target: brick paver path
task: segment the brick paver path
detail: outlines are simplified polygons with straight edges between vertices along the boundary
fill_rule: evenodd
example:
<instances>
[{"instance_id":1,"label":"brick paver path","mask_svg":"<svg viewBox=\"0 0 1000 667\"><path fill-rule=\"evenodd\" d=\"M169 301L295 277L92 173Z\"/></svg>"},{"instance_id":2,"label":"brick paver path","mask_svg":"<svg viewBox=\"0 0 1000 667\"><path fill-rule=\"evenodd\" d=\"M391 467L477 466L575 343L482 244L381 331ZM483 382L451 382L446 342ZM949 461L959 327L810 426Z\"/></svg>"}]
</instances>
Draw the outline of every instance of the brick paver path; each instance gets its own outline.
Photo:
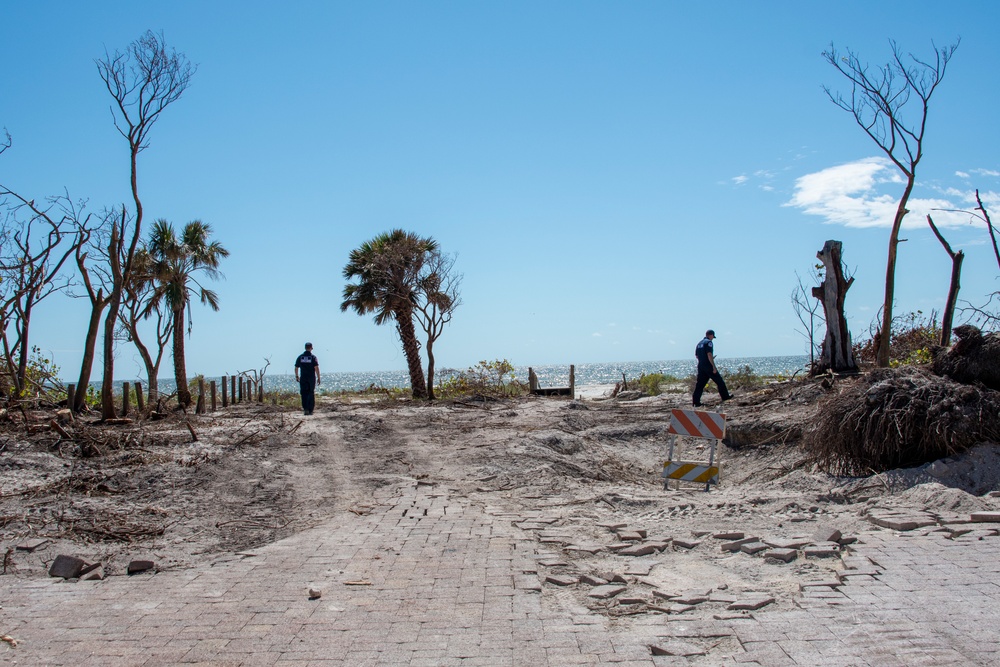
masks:
<instances>
[{"instance_id":1,"label":"brick paver path","mask_svg":"<svg viewBox=\"0 0 1000 667\"><path fill-rule=\"evenodd\" d=\"M88 582L0 577L0 631L19 640L16 649L0 644L0 664L93 666L198 664L209 665L557 665L594 664L654 665L983 665L1000 663L1000 579L996 553L1000 538L949 540L931 536L901 537L889 531L872 532L857 549L878 563L880 575L852 577L840 588L806 593L795 611L757 612L748 620L693 620L654 613L616 620L585 610L547 586L539 593L534 534L512 527L512 516L453 497L435 487L411 484L383 489L370 512L340 518L248 554L230 556L196 568ZM672 642L705 648L707 656L652 656L648 645ZM307 599L309 587L322 590L320 599Z\"/></svg>"}]
</instances>

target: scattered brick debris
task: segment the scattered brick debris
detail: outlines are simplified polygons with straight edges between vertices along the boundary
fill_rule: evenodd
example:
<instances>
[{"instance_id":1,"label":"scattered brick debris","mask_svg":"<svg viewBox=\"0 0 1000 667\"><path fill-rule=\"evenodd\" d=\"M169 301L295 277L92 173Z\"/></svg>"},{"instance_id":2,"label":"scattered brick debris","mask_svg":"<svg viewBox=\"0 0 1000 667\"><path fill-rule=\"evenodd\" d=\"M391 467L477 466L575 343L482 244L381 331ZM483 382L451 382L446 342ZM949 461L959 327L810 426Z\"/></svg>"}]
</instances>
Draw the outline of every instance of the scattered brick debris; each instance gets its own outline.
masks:
<instances>
[{"instance_id":1,"label":"scattered brick debris","mask_svg":"<svg viewBox=\"0 0 1000 667\"><path fill-rule=\"evenodd\" d=\"M546 575L544 579L546 583L550 583L559 586L571 586L577 584L579 580L578 578L564 575L557 575L554 574L550 575Z\"/></svg>"},{"instance_id":2,"label":"scattered brick debris","mask_svg":"<svg viewBox=\"0 0 1000 667\"><path fill-rule=\"evenodd\" d=\"M592 589L588 596L597 599L610 599L620 594L626 590L626 586L610 585L599 586Z\"/></svg>"},{"instance_id":3,"label":"scattered brick debris","mask_svg":"<svg viewBox=\"0 0 1000 667\"><path fill-rule=\"evenodd\" d=\"M127 567L127 574L132 575L152 570L154 569L155 565L153 561L145 560L131 560Z\"/></svg>"},{"instance_id":4,"label":"scattered brick debris","mask_svg":"<svg viewBox=\"0 0 1000 667\"><path fill-rule=\"evenodd\" d=\"M758 538L754 537L742 537L732 541L724 542L720 547L722 551L731 552L735 552L740 551L742 545L758 541Z\"/></svg>"},{"instance_id":5,"label":"scattered brick debris","mask_svg":"<svg viewBox=\"0 0 1000 667\"><path fill-rule=\"evenodd\" d=\"M759 596L740 599L728 606L728 610L740 610L755 611L767 605L774 603L775 599L769 596Z\"/></svg>"},{"instance_id":6,"label":"scattered brick debris","mask_svg":"<svg viewBox=\"0 0 1000 667\"><path fill-rule=\"evenodd\" d=\"M782 549L772 549L764 553L763 555L765 559L774 559L786 563L794 561L797 557L797 550L788 548Z\"/></svg>"},{"instance_id":7,"label":"scattered brick debris","mask_svg":"<svg viewBox=\"0 0 1000 667\"><path fill-rule=\"evenodd\" d=\"M43 538L34 538L26 541L20 544L16 545L16 550L20 551L33 552L49 542L50 540Z\"/></svg>"},{"instance_id":8,"label":"scattered brick debris","mask_svg":"<svg viewBox=\"0 0 1000 667\"><path fill-rule=\"evenodd\" d=\"M677 641L670 641L666 643L655 645L650 645L651 655L658 656L671 656L686 657L706 655L707 651L689 642Z\"/></svg>"},{"instance_id":9,"label":"scattered brick debris","mask_svg":"<svg viewBox=\"0 0 1000 667\"><path fill-rule=\"evenodd\" d=\"M84 560L71 556L60 554L55 559L49 569L49 576L54 577L60 577L64 579L69 579L78 577L81 571L87 565Z\"/></svg>"}]
</instances>

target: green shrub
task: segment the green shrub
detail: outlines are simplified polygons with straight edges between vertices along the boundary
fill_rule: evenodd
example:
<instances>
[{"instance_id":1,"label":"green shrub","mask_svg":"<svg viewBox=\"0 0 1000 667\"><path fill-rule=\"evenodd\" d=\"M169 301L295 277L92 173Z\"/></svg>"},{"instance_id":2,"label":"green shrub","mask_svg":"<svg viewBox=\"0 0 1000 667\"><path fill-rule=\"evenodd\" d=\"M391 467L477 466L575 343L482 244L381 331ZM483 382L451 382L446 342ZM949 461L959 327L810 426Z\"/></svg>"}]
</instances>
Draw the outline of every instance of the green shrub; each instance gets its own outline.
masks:
<instances>
[{"instance_id":1,"label":"green shrub","mask_svg":"<svg viewBox=\"0 0 1000 667\"><path fill-rule=\"evenodd\" d=\"M635 389L641 391L646 395L655 396L670 390L662 386L679 383L683 381L674 376L661 373L642 373L638 378L627 381L628 389Z\"/></svg>"},{"instance_id":2,"label":"green shrub","mask_svg":"<svg viewBox=\"0 0 1000 667\"><path fill-rule=\"evenodd\" d=\"M730 390L753 391L761 388L766 384L765 378L759 375L749 365L745 365L734 371L727 369L722 369L722 374L727 386Z\"/></svg>"},{"instance_id":3,"label":"green shrub","mask_svg":"<svg viewBox=\"0 0 1000 667\"><path fill-rule=\"evenodd\" d=\"M478 395L498 398L524 395L527 391L527 386L515 378L513 365L508 359L489 361L481 361L476 365L458 373L454 373L440 379L434 394L439 398L453 398Z\"/></svg>"},{"instance_id":4,"label":"green shrub","mask_svg":"<svg viewBox=\"0 0 1000 667\"><path fill-rule=\"evenodd\" d=\"M904 365L920 365L930 363L930 349L940 343L941 330L936 320L936 314L932 311L929 317L925 317L921 310L893 318L890 341L890 367L898 367ZM876 330L868 338L855 344L853 348L855 359L860 363L873 364L877 363L877 352L880 333Z\"/></svg>"},{"instance_id":5,"label":"green shrub","mask_svg":"<svg viewBox=\"0 0 1000 667\"><path fill-rule=\"evenodd\" d=\"M728 389L732 392L737 390L745 392L751 392L762 388L766 385L769 378L757 374L750 365L745 365L735 370L732 370L726 367L720 367L720 373L723 377ZM697 380L697 375L693 374L686 379L689 391L693 391ZM708 386L715 386L714 382L710 381Z\"/></svg>"},{"instance_id":6,"label":"green shrub","mask_svg":"<svg viewBox=\"0 0 1000 667\"><path fill-rule=\"evenodd\" d=\"M301 408L301 398L298 392L287 390L276 390L274 391L266 391L264 395L266 403L288 408Z\"/></svg>"}]
</instances>

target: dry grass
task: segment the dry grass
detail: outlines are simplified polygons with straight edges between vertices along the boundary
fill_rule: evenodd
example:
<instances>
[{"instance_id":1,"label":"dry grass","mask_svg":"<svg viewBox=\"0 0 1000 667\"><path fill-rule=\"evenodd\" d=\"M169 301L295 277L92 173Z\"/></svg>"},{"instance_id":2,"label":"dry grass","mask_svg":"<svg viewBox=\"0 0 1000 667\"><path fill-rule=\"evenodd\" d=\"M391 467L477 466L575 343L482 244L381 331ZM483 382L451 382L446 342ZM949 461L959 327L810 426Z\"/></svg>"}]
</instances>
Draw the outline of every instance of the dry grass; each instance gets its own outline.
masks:
<instances>
[{"instance_id":1,"label":"dry grass","mask_svg":"<svg viewBox=\"0 0 1000 667\"><path fill-rule=\"evenodd\" d=\"M958 453L982 441L1000 437L1000 401L995 393L942 378L915 367L901 367L897 369L879 369L849 385L821 406L819 421L806 438L806 445L818 458L821 465L833 474L858 476L904 467L911 467Z\"/></svg>"}]
</instances>

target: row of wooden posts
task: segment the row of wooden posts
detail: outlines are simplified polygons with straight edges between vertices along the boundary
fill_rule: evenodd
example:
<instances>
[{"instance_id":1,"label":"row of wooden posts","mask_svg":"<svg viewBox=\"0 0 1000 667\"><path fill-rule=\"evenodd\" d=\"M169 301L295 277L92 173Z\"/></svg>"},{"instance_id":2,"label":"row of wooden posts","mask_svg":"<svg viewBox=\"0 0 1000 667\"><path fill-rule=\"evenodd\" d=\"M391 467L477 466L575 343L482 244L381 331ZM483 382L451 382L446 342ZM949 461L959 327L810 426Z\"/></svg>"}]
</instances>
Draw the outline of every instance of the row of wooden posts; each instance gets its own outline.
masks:
<instances>
[{"instance_id":1,"label":"row of wooden posts","mask_svg":"<svg viewBox=\"0 0 1000 667\"><path fill-rule=\"evenodd\" d=\"M257 402L264 403L263 383L247 377L237 376L221 376L221 407L225 408L232 404L240 403L246 400L252 401L256 395ZM209 382L207 401L206 397L206 381L201 377L198 382L198 391L196 407L196 414L202 414L208 411L217 411L217 382L213 380ZM129 382L124 382L122 388L122 408L120 416L127 417L131 409L130 391L131 387ZM136 406L140 413L145 410L145 399L140 382L135 382L134 386ZM72 406L75 398L76 384L69 384L67 390L67 405Z\"/></svg>"}]
</instances>

